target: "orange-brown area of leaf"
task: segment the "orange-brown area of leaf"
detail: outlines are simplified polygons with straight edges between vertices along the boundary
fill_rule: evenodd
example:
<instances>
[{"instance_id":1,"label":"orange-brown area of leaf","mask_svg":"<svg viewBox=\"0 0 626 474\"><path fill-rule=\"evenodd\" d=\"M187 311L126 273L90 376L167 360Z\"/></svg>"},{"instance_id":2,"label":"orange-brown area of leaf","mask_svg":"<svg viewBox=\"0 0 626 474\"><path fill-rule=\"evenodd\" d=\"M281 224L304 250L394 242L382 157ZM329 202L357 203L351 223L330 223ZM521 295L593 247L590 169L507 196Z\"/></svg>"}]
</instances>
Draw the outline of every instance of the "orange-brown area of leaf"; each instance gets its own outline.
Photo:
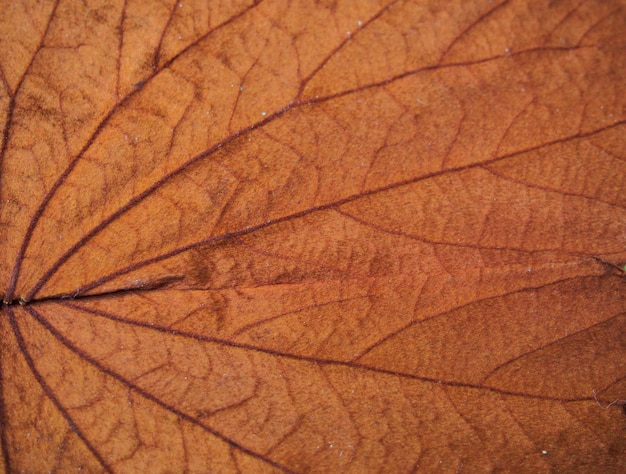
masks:
<instances>
[{"instance_id":1,"label":"orange-brown area of leaf","mask_svg":"<svg viewBox=\"0 0 626 474\"><path fill-rule=\"evenodd\" d=\"M245 0L226 2L21 2L0 5L0 296L0 470L7 472L609 472L626 471L626 171L626 4L622 1L365 1Z\"/></svg>"}]
</instances>

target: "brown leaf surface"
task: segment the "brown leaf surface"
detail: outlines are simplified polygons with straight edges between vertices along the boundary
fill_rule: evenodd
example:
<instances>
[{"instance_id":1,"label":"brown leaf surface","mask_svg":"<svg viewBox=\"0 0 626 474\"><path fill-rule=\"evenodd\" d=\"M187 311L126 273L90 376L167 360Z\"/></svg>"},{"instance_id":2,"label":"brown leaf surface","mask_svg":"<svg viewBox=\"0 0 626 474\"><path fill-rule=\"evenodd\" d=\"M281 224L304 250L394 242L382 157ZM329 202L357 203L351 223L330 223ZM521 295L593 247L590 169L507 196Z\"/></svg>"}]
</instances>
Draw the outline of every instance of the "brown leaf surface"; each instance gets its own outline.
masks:
<instances>
[{"instance_id":1,"label":"brown leaf surface","mask_svg":"<svg viewBox=\"0 0 626 474\"><path fill-rule=\"evenodd\" d=\"M0 390L1 464L6 472L549 472L626 472L626 90L626 3L622 1L252 1L32 2L4 2L0 19L1 214L0 229Z\"/></svg>"}]
</instances>

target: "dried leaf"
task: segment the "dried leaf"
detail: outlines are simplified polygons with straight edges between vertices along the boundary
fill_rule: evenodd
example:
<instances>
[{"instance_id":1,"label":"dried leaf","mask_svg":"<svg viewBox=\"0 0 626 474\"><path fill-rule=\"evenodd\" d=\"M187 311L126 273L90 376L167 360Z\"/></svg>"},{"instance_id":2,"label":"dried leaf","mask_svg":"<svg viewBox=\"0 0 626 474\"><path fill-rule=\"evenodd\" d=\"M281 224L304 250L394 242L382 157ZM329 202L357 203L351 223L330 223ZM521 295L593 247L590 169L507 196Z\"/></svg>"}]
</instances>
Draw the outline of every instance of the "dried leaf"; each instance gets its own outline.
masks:
<instances>
[{"instance_id":1,"label":"dried leaf","mask_svg":"<svg viewBox=\"0 0 626 474\"><path fill-rule=\"evenodd\" d=\"M5 303L0 311L0 416L2 465L7 472L480 472L624 472L626 468L626 191L626 3L622 1L303 1L238 1L224 2L6 2L0 22L0 116L2 120L0 194L0 289Z\"/></svg>"}]
</instances>

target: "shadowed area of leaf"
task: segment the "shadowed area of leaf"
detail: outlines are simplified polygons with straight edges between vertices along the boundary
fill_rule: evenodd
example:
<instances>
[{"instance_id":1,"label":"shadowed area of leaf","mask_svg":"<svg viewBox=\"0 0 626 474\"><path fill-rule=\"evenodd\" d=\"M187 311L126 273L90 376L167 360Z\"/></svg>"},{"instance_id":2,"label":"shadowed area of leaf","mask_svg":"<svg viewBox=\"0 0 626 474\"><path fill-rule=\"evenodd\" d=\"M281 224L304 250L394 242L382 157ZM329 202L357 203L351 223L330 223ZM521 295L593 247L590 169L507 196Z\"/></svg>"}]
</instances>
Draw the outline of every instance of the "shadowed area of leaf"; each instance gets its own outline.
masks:
<instances>
[{"instance_id":1,"label":"shadowed area of leaf","mask_svg":"<svg viewBox=\"0 0 626 474\"><path fill-rule=\"evenodd\" d=\"M626 391L626 145L626 4L622 1L399 1L336 2L245 0L230 2L100 2L96 4L7 2L0 23L0 292L0 433L2 465L6 472L461 472L505 471L622 472L625 467Z\"/></svg>"}]
</instances>

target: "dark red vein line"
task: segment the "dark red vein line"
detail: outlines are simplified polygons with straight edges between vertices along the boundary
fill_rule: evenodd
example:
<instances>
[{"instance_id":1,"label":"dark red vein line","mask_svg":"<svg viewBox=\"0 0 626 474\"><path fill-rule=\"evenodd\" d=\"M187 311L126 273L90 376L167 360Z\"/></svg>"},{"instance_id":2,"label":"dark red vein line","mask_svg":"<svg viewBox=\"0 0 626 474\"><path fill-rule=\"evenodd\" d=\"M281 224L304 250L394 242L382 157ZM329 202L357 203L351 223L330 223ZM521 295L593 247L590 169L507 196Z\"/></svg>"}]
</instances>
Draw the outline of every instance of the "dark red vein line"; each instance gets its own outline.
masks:
<instances>
[{"instance_id":1,"label":"dark red vein line","mask_svg":"<svg viewBox=\"0 0 626 474\"><path fill-rule=\"evenodd\" d=\"M289 318L314 308L321 308L328 306L364 299L368 299L370 295L360 295L352 297L329 301L318 304L312 304L296 308L292 310L283 312L265 319L253 322L243 326L233 333L232 337L238 337L251 330L260 328L282 318ZM177 321L179 324L181 321Z\"/></svg>"},{"instance_id":2,"label":"dark red vein line","mask_svg":"<svg viewBox=\"0 0 626 474\"><path fill-rule=\"evenodd\" d=\"M595 255L591 257L601 264L606 268L610 270L613 275L618 275L622 277L626 275L626 268L614 263L605 260Z\"/></svg>"},{"instance_id":3,"label":"dark red vein line","mask_svg":"<svg viewBox=\"0 0 626 474\"><path fill-rule=\"evenodd\" d=\"M501 148L506 142L507 137L512 131L514 126L517 126L519 119L527 113L529 108L536 102L537 98L535 95L523 101L523 105L507 122L506 126L495 141L496 145L494 153L497 154L501 153ZM580 134L581 127L580 126L574 129ZM462 127L460 123L457 132ZM581 115L582 118L584 116L584 112Z\"/></svg>"},{"instance_id":4,"label":"dark red vein line","mask_svg":"<svg viewBox=\"0 0 626 474\"><path fill-rule=\"evenodd\" d=\"M383 369L353 362L318 358L316 357L282 353L274 350L213 337L199 335L183 331L173 330L169 328L124 318L108 312L93 309L65 300L61 300L54 303L117 322L147 329L171 336L194 340L198 342L205 342L228 347L261 353L270 356L314 364L320 366L336 366L365 371L445 386L461 388L466 388L490 392L502 395L563 402L593 401L593 397L587 397L566 399L528 393L508 391L492 387L416 375L389 369ZM30 310L32 305L25 307Z\"/></svg>"},{"instance_id":5,"label":"dark red vein line","mask_svg":"<svg viewBox=\"0 0 626 474\"><path fill-rule=\"evenodd\" d=\"M414 69L398 74L387 79L375 82L325 96L308 100L297 105L310 105L329 101L356 93L379 87L383 87L398 81L424 72L437 71L448 69L476 66L502 59L508 59L529 54L539 53L562 52L569 53L573 51L587 49L601 49L601 46L591 45L576 47L560 46L540 47L536 47L509 53L496 55L475 60L435 64Z\"/></svg>"},{"instance_id":6,"label":"dark red vein line","mask_svg":"<svg viewBox=\"0 0 626 474\"><path fill-rule=\"evenodd\" d=\"M604 387L596 391L595 394L596 397L609 389L616 384L617 384L625 380L626 380L626 375L624 375L610 382ZM626 400L622 400L624 401L624 405L626 405ZM619 401L621 400L615 400L617 401L615 402Z\"/></svg>"},{"instance_id":7,"label":"dark red vein line","mask_svg":"<svg viewBox=\"0 0 626 474\"><path fill-rule=\"evenodd\" d=\"M12 94L4 73L2 77L7 89L7 93L10 97L4 130L2 131L3 139L2 147L0 149L0 170L1 168L8 148L9 134L13 120L13 115L15 108L15 104L16 98L25 78L32 67L35 58L43 45L52 21L56 13L60 0L56 0L49 17L44 31L40 39L38 46L36 47L28 65L24 71L17 84ZM0 190L2 187L2 178L5 173L0 173ZM5 298L8 300L11 298Z\"/></svg>"},{"instance_id":8,"label":"dark red vein line","mask_svg":"<svg viewBox=\"0 0 626 474\"><path fill-rule=\"evenodd\" d=\"M622 10L621 8L617 8L598 19L595 23L591 24L587 30L583 33L578 43L579 45L585 38L585 37L589 35L589 34L606 20L613 17L614 15Z\"/></svg>"},{"instance_id":9,"label":"dark red vein line","mask_svg":"<svg viewBox=\"0 0 626 474\"><path fill-rule=\"evenodd\" d=\"M8 423L5 402L4 386L5 380L2 365L4 356L4 352L0 351L0 449L1 447L4 463L5 473L9 473L13 472L11 465L7 435ZM0 311L0 318L2 313Z\"/></svg>"},{"instance_id":10,"label":"dark red vein line","mask_svg":"<svg viewBox=\"0 0 626 474\"><path fill-rule=\"evenodd\" d=\"M33 375L41 387L45 394L55 406L65 419L72 431L82 440L85 445L106 471L113 472L111 468L74 422L71 416L58 400L53 391L47 384L35 366L18 325L11 307L7 306L9 314L9 321L12 327L15 336L21 351ZM30 311L30 308L25 308Z\"/></svg>"},{"instance_id":11,"label":"dark red vein line","mask_svg":"<svg viewBox=\"0 0 626 474\"><path fill-rule=\"evenodd\" d=\"M626 315L626 313L619 313L611 316L604 320L598 322L574 332L568 334L532 350L519 355L507 361L502 363L495 367L481 379L479 383L486 383L486 381L500 370L516 362L517 361L529 356L534 353L542 351L561 342L593 328L599 327L619 317Z\"/></svg>"},{"instance_id":12,"label":"dark red vein line","mask_svg":"<svg viewBox=\"0 0 626 474\"><path fill-rule=\"evenodd\" d=\"M417 457L413 463L407 471L407 472L411 474L415 474L420 472L419 469L421 462L422 464L422 459L426 454L426 453L430 454L428 450L420 449L419 448L417 455ZM456 473L462 472L463 463L456 471ZM427 461L426 465L430 464Z\"/></svg>"},{"instance_id":13,"label":"dark red vein line","mask_svg":"<svg viewBox=\"0 0 626 474\"><path fill-rule=\"evenodd\" d=\"M152 65L155 70L158 68L158 64L160 61L161 51L165 37L174 17L178 4L178 0L175 0L172 5L167 21L162 31L157 45L153 54L152 61Z\"/></svg>"},{"instance_id":14,"label":"dark red vein line","mask_svg":"<svg viewBox=\"0 0 626 474\"><path fill-rule=\"evenodd\" d=\"M135 286L131 285L126 287L118 288L98 293L82 294L80 289L75 291L70 295L61 294L57 295L51 295L29 301L29 304L56 301L59 299L68 299L73 300L78 299L82 300L103 297L114 297L130 293L138 295L160 290L175 291L168 286L178 281L184 280L184 277L179 275L171 275L140 285ZM194 289L186 286L184 289L178 288L176 291L186 291ZM208 290L209 288L202 287L198 290ZM23 304L24 300L19 302Z\"/></svg>"},{"instance_id":15,"label":"dark red vein line","mask_svg":"<svg viewBox=\"0 0 626 474\"><path fill-rule=\"evenodd\" d=\"M481 166L485 171L502 180L522 185L528 188L532 188L564 196L574 197L598 203L604 204L608 206L622 210L626 210L625 206L610 202L593 196L589 196L579 193L569 192L530 182L525 181L496 171L487 166Z\"/></svg>"},{"instance_id":16,"label":"dark red vein line","mask_svg":"<svg viewBox=\"0 0 626 474\"><path fill-rule=\"evenodd\" d=\"M220 408L214 409L208 413L200 412L199 415L201 414L203 419L206 416L214 417L219 414L224 412L233 411L243 408L251 402L257 396L259 387L259 382L255 380L254 386L251 390L251 394L246 396L239 401L235 403L230 405L226 405ZM267 424L268 419L269 415L267 414L261 419L257 419L256 422L259 425L263 426ZM270 458L272 450L271 449L266 452L266 456ZM137 378L143 377L143 373L142 375Z\"/></svg>"},{"instance_id":17,"label":"dark red vein line","mask_svg":"<svg viewBox=\"0 0 626 474\"><path fill-rule=\"evenodd\" d=\"M299 429L306 418L302 414L298 413L291 427L287 430L278 438L273 443L268 450L268 456L275 452L277 448L281 447L287 440L297 434ZM352 444L355 452L358 452L358 448L361 443L360 438L359 441ZM270 411L267 411L261 423L264 423L268 420ZM238 471L242 474L247 474L242 470ZM349 415L349 418L352 419L352 416ZM359 426L354 424L351 426ZM284 369L281 366L280 369Z\"/></svg>"},{"instance_id":18,"label":"dark red vein line","mask_svg":"<svg viewBox=\"0 0 626 474\"><path fill-rule=\"evenodd\" d=\"M464 37L475 27L483 22L489 17L496 13L499 10L507 5L511 0L505 0L505 1L496 6L484 13L473 22L469 25L458 35L455 38L448 46L445 51L441 54L440 63L441 64L447 55L452 49L456 43Z\"/></svg>"},{"instance_id":19,"label":"dark red vein line","mask_svg":"<svg viewBox=\"0 0 626 474\"><path fill-rule=\"evenodd\" d=\"M487 445L483 436L482 437L480 432L471 422L469 416L459 409L458 405L450 395L447 388L443 387L441 391L445 397L447 402L451 405L456 413L461 419L468 430L472 432L474 436L478 439L483 450L487 451ZM459 469L455 472L458 473Z\"/></svg>"},{"instance_id":20,"label":"dark red vein line","mask_svg":"<svg viewBox=\"0 0 626 474\"><path fill-rule=\"evenodd\" d=\"M232 131L232 121L236 114L247 79L251 71L256 67L257 67L259 58L257 57L252 63L248 70L244 74L239 83L237 94L232 107L232 112L230 112L230 116L227 127L228 132L232 134L237 133ZM262 51L266 48L267 43L266 41L261 50Z\"/></svg>"},{"instance_id":21,"label":"dark red vein line","mask_svg":"<svg viewBox=\"0 0 626 474\"><path fill-rule=\"evenodd\" d=\"M12 94L11 90L10 85L6 76L4 69L0 63L0 82L3 85L7 95L7 97L11 96Z\"/></svg>"},{"instance_id":22,"label":"dark red vein line","mask_svg":"<svg viewBox=\"0 0 626 474\"><path fill-rule=\"evenodd\" d=\"M119 103L120 97L120 90L121 68L121 62L122 54L124 46L124 25L126 21L128 2L129 1L125 0L123 4L120 20L118 28L118 52L116 60L117 64L116 68L117 72L115 91L115 98Z\"/></svg>"},{"instance_id":23,"label":"dark red vein line","mask_svg":"<svg viewBox=\"0 0 626 474\"><path fill-rule=\"evenodd\" d=\"M10 98L6 115L5 120L5 126L2 132L2 145L0 148L0 191L2 190L2 186L3 178L5 174L3 168L4 159L6 154L6 150L8 149L8 145L10 133L10 129L13 119L13 115L15 107L15 95L11 95ZM9 301L10 297L5 299Z\"/></svg>"},{"instance_id":24,"label":"dark red vein line","mask_svg":"<svg viewBox=\"0 0 626 474\"><path fill-rule=\"evenodd\" d=\"M355 360L361 359L370 352L378 347L382 346L386 342L394 338L409 329L435 319L449 315L454 312L482 303L513 295L521 294L540 290L565 283L582 279L593 277L594 276L585 275L555 280L551 282L536 286L520 288L495 295L475 300L452 308L440 313L435 314L426 318L411 321L400 328L388 334L383 338L364 350Z\"/></svg>"},{"instance_id":25,"label":"dark red vein line","mask_svg":"<svg viewBox=\"0 0 626 474\"><path fill-rule=\"evenodd\" d=\"M547 40L560 28L568 22L573 16L573 15L580 12L581 6L588 2L585 0L579 0L578 4L577 4L567 11L561 18L550 30L545 32L543 36L543 40L542 44L545 45ZM580 41L576 44L580 46Z\"/></svg>"},{"instance_id":26,"label":"dark red vein line","mask_svg":"<svg viewBox=\"0 0 626 474\"><path fill-rule=\"evenodd\" d=\"M185 292L186 291L211 291L234 290L232 287L222 288L199 286L186 286L182 288L172 288L168 285L177 281L184 281L184 277L180 275L167 276L141 286L129 286L106 290L101 292L94 292L86 294L85 292L97 287L118 276L124 272L117 272L111 277L107 277L105 281L98 280L89 286L81 287L70 295L64 294L51 295L31 300L29 304L34 304L62 300L83 301L107 297L114 297L123 296L130 293L143 298L147 298L146 294L158 290ZM597 276L607 276L623 278L625 272L620 266L609 262L594 255L582 254L580 255L599 262L606 269L611 271ZM268 283L264 284L236 287L239 290L264 288L268 286L279 286L284 284ZM347 276L351 280L360 280L369 278L369 276L357 274ZM530 254L555 252L550 250L526 251L525 253ZM331 279L324 279L325 282L335 281L340 283L345 280L338 276ZM277 254L267 254L279 259L293 260ZM437 276L450 273L445 271L439 271L428 276ZM496 266L494 267L480 267L483 271L502 267ZM621 254L620 252L613 252L608 255ZM472 267L473 271L480 268ZM509 250L507 247L501 250Z\"/></svg>"},{"instance_id":27,"label":"dark red vein line","mask_svg":"<svg viewBox=\"0 0 626 474\"><path fill-rule=\"evenodd\" d=\"M72 172L85 153L92 145L115 114L136 95L144 88L136 88L131 91L108 112L97 126L91 136L74 158L70 162L42 200L33 215L25 233L20 249L16 258L8 289L5 296L5 301L11 301L16 287L25 253L35 229L45 210L60 187ZM233 22L255 7L256 2L238 14L228 19L192 43L164 64L162 68L154 71L152 75L145 79L142 84L146 84L156 77L159 73L167 68L177 59L217 30ZM0 155L0 165L7 146L5 139ZM12 120L14 102L13 97L9 109ZM11 120L7 120L5 131L7 135ZM26 72L20 81L20 85L26 74Z\"/></svg>"},{"instance_id":28,"label":"dark red vein line","mask_svg":"<svg viewBox=\"0 0 626 474\"><path fill-rule=\"evenodd\" d=\"M180 418L185 420L201 428L230 446L254 458L264 462L286 473L291 473L292 471L286 467L270 459L263 455L241 445L212 428L201 423L195 418L162 401L125 378L102 364L80 349L67 339L49 322L31 306L23 307L49 332L70 350L89 363L110 377L147 399Z\"/></svg>"},{"instance_id":29,"label":"dark red vein line","mask_svg":"<svg viewBox=\"0 0 626 474\"><path fill-rule=\"evenodd\" d=\"M478 244L438 241L419 236L413 235L407 232L388 229L381 225L374 223L353 215L338 208L335 211L339 214L365 227L387 234L425 243L430 245L463 248L477 250L505 250L529 254L533 254L547 252L556 252L576 256L589 256L589 252L567 250L556 248L550 248L528 249L520 247L506 246L487 246Z\"/></svg>"},{"instance_id":30,"label":"dark red vein line","mask_svg":"<svg viewBox=\"0 0 626 474\"><path fill-rule=\"evenodd\" d=\"M586 423L587 419L580 411L576 406L572 407L564 406L563 409L569 416L577 422L577 425L582 426L585 434L577 430L577 436L580 439L590 436L594 439L595 444L600 446L609 452L610 443L606 443L601 434L594 430L592 426ZM585 441L585 443L588 447L591 444Z\"/></svg>"},{"instance_id":31,"label":"dark red vein line","mask_svg":"<svg viewBox=\"0 0 626 474\"><path fill-rule=\"evenodd\" d=\"M576 139L583 139L616 127L626 124L626 119L590 132L560 138L547 143L538 145L480 162L449 169L437 171L352 195L333 202L313 207L285 216L247 227L241 230L210 237L178 248L155 257L141 261L123 268L81 287L75 294L79 294L94 288L122 275L154 263L167 259L194 248L209 244L213 244L225 240L247 235L274 225L301 218L314 213L336 208L354 201L417 183L424 180L451 173L457 173L506 160L513 157ZM71 255L72 252L85 243L80 241L64 254L57 262L39 281L35 287L27 296L26 300L30 302L45 283ZM102 224L93 230L99 231L105 226ZM90 238L97 233L93 231L86 235ZM123 213L119 210L115 218ZM102 223L108 224L109 218Z\"/></svg>"},{"instance_id":32,"label":"dark red vein line","mask_svg":"<svg viewBox=\"0 0 626 474\"><path fill-rule=\"evenodd\" d=\"M523 414L520 418L516 409L505 403L503 410L523 434L525 439L532 445L536 448L533 449L537 450L538 446L536 436L531 435L527 426L523 421Z\"/></svg>"},{"instance_id":33,"label":"dark red vein line","mask_svg":"<svg viewBox=\"0 0 626 474\"><path fill-rule=\"evenodd\" d=\"M328 55L320 61L320 62L311 72L308 76L302 79L302 83L298 92L297 97L300 98L306 87L314 76L339 52L357 36L368 26L372 23L377 20L386 12L396 5L401 0L393 0L382 8L368 20L360 26L357 31L344 39L340 44L330 51Z\"/></svg>"},{"instance_id":34,"label":"dark red vein line","mask_svg":"<svg viewBox=\"0 0 626 474\"><path fill-rule=\"evenodd\" d=\"M440 167L443 168L449 168L450 155L452 151L455 147L460 137L462 132L462 128L467 116L466 107L465 105L462 105L460 109L460 115L457 121L456 128L454 132L452 140L448 144L443 154ZM497 147L493 153L497 156L499 152L499 149ZM370 172L368 169L368 175L364 176L366 180ZM502 139L500 137L500 142ZM375 157L378 159L378 156Z\"/></svg>"},{"instance_id":35,"label":"dark red vein line","mask_svg":"<svg viewBox=\"0 0 626 474\"><path fill-rule=\"evenodd\" d=\"M605 143L600 144L595 142L590 142L589 145L594 148L598 150L612 158L621 162L626 162L626 155L621 155L609 149L608 148Z\"/></svg>"}]
</instances>

